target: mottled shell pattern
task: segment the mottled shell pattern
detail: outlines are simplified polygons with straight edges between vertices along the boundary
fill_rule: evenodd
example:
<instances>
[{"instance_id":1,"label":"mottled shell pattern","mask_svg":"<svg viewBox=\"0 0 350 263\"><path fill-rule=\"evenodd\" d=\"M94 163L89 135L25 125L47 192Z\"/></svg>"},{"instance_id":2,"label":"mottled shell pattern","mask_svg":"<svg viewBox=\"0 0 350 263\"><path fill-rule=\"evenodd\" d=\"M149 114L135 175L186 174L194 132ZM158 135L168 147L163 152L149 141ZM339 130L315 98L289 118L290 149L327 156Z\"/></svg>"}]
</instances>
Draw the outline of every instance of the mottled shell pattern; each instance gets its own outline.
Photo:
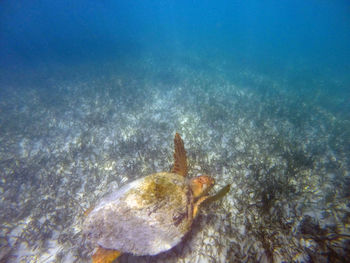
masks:
<instances>
[{"instance_id":1,"label":"mottled shell pattern","mask_svg":"<svg viewBox=\"0 0 350 263\"><path fill-rule=\"evenodd\" d=\"M178 244L183 236L189 231L195 214L199 207L195 205L194 186L197 186L195 181L190 182L187 178L187 160L183 142L179 134L175 134L174 143L175 148L174 155L174 165L171 172L164 172L152 174L129 183L104 198L88 213L83 226L84 232L88 239L99 248L93 257L98 258L93 262L100 262L99 260L112 251L117 250L123 253L131 253L135 255L154 255L167 250ZM198 186L210 185L210 184L198 184Z\"/></svg>"},{"instance_id":2,"label":"mottled shell pattern","mask_svg":"<svg viewBox=\"0 0 350 263\"><path fill-rule=\"evenodd\" d=\"M85 232L88 238L100 246L107 249L113 249L136 255L154 255L167 250L171 248L180 242L183 235L187 233L191 226L193 219L193 210L194 198L187 178L176 173L165 172L161 172L144 177L130 183L102 199L98 205L89 213L84 223Z\"/></svg>"}]
</instances>

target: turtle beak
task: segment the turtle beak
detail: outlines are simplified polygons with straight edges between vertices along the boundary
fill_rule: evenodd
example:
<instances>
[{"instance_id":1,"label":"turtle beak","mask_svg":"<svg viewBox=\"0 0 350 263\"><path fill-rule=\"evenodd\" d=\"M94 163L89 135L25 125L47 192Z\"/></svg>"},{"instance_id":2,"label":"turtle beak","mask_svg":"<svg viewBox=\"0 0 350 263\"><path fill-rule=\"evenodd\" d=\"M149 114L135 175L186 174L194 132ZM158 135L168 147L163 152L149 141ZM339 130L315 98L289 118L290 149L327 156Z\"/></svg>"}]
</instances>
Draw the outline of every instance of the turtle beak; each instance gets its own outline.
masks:
<instances>
[{"instance_id":1,"label":"turtle beak","mask_svg":"<svg viewBox=\"0 0 350 263\"><path fill-rule=\"evenodd\" d=\"M215 182L215 180L211 177L207 175L202 175L197 177L196 177L191 180L191 187L195 198L202 197L200 196L206 195L213 186Z\"/></svg>"},{"instance_id":2,"label":"turtle beak","mask_svg":"<svg viewBox=\"0 0 350 263\"><path fill-rule=\"evenodd\" d=\"M199 177L201 181L203 192L208 192L212 187L215 183L215 180L212 178L206 175L203 175Z\"/></svg>"}]
</instances>

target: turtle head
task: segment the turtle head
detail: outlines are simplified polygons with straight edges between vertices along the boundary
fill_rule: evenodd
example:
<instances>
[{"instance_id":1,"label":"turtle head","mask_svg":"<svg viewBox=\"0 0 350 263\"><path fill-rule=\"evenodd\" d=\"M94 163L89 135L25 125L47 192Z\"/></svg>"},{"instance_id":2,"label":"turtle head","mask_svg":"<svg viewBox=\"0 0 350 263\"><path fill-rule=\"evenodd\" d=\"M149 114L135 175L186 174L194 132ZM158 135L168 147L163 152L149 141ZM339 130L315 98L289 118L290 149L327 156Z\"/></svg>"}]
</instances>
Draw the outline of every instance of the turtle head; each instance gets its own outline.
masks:
<instances>
[{"instance_id":1,"label":"turtle head","mask_svg":"<svg viewBox=\"0 0 350 263\"><path fill-rule=\"evenodd\" d=\"M201 197L207 194L209 191L213 186L215 182L213 178L207 175L201 175L191 179L190 184L194 197L197 198Z\"/></svg>"}]
</instances>

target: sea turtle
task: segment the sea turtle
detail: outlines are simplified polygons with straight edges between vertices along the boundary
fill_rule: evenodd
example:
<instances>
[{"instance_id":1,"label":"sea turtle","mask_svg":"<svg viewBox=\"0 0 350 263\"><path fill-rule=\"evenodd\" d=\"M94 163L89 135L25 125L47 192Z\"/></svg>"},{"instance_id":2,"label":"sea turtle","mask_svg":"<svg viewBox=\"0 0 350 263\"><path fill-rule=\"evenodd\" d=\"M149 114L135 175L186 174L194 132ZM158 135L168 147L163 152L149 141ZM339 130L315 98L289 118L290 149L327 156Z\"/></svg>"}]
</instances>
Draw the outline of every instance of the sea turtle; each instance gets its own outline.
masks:
<instances>
[{"instance_id":1,"label":"sea turtle","mask_svg":"<svg viewBox=\"0 0 350 263\"><path fill-rule=\"evenodd\" d=\"M186 153L183 142L180 136L177 132L174 139L174 165L171 172L160 172L146 176L131 182L103 198L87 215L83 224L83 231L86 237L98 248L92 257L94 263L105 263L114 261L122 253L130 253L136 255L154 255L169 250L180 242L182 238L190 229L193 221L198 213L198 208L203 201L208 200L208 192L214 184L214 179L206 175L201 175L191 179L185 178L188 171ZM224 195L229 190L226 186L224 190ZM212 196L213 201L218 199Z\"/></svg>"}]
</instances>

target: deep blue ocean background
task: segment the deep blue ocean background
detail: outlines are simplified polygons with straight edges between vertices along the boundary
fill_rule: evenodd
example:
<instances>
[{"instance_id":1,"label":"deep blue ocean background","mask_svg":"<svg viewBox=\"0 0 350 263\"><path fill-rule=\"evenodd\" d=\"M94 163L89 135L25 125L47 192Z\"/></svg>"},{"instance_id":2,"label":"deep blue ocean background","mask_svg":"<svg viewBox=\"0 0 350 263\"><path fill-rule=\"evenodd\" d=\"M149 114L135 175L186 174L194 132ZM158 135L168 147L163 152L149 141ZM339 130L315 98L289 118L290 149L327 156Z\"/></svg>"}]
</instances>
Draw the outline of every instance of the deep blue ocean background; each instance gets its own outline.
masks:
<instances>
[{"instance_id":1,"label":"deep blue ocean background","mask_svg":"<svg viewBox=\"0 0 350 263\"><path fill-rule=\"evenodd\" d=\"M89 262L93 248L85 241L81 227L85 211L103 195L141 176L170 169L172 165L172 140L175 132L181 133L188 153L190 176L205 173L212 175L217 183L214 192L231 183L231 191L219 202L206 207L183 242L171 250L156 256L139 257L128 255L121 256L122 262L350 262L350 2L345 0L245 1L119 1L102 0L50 1L45 0L19 1L2 0L0 6L0 262Z\"/></svg>"},{"instance_id":2,"label":"deep blue ocean background","mask_svg":"<svg viewBox=\"0 0 350 263\"><path fill-rule=\"evenodd\" d=\"M349 17L350 7L348 1L215 1L132 1L74 1L61 1L57 2L43 1L4 1L1 6L1 64L2 68L17 67L27 67L31 68L44 63L51 64L60 63L67 64L86 63L116 59L124 61L131 57L137 57L150 53L155 57L163 57L169 59L178 59L183 54L192 52L201 58L225 61L238 68L248 68L291 81L295 78L309 79L324 76L348 82L349 64L350 24Z\"/></svg>"}]
</instances>

